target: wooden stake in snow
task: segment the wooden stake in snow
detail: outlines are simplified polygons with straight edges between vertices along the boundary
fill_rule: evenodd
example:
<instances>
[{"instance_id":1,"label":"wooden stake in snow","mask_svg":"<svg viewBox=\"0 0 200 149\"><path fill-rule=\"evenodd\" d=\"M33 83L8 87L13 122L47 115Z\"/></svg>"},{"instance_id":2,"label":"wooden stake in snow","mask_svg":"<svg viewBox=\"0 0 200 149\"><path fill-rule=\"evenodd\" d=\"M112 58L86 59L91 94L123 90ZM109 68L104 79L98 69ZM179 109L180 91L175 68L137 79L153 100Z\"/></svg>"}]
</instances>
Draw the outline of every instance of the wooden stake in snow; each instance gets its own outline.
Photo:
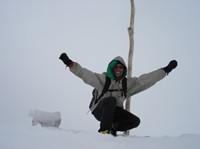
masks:
<instances>
[{"instance_id":1,"label":"wooden stake in snow","mask_svg":"<svg viewBox=\"0 0 200 149\"><path fill-rule=\"evenodd\" d=\"M131 10L130 23L130 27L128 28L129 38L129 43L130 43L129 47L128 62L128 71L127 78L131 78L132 76L132 63L133 59L134 45L134 25L135 9L134 0L130 0L131 6ZM128 111L130 111L130 98L129 96L126 100L125 109ZM127 131L126 130L125 135L129 135L129 131Z\"/></svg>"}]
</instances>

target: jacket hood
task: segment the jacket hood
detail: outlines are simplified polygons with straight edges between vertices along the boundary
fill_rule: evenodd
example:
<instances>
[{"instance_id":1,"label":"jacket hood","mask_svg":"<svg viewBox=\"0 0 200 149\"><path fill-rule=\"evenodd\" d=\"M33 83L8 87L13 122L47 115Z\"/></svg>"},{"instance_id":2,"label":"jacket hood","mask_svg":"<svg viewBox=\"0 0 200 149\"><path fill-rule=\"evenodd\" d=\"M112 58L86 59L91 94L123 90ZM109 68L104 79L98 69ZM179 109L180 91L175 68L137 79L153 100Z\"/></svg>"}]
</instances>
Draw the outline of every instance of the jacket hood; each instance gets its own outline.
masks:
<instances>
[{"instance_id":1,"label":"jacket hood","mask_svg":"<svg viewBox=\"0 0 200 149\"><path fill-rule=\"evenodd\" d=\"M118 56L112 60L108 65L106 75L108 77L111 79L116 80L116 78L114 74L114 70L115 66L119 63L123 65L124 67L123 77L125 77L127 74L127 68L125 62L123 58L119 56Z\"/></svg>"}]
</instances>

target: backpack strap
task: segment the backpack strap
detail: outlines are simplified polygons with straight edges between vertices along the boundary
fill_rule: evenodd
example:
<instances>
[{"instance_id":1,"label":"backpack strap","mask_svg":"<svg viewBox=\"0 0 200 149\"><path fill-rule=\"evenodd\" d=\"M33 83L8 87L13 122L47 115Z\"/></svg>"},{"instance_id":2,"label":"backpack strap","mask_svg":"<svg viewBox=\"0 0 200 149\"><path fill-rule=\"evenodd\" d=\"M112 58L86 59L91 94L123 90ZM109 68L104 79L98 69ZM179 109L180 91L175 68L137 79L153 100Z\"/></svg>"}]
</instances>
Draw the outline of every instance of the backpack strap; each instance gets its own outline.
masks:
<instances>
[{"instance_id":1,"label":"backpack strap","mask_svg":"<svg viewBox=\"0 0 200 149\"><path fill-rule=\"evenodd\" d=\"M107 92L109 87L111 83L111 79L106 76L106 80L104 86L104 87L100 96L96 99L95 104L96 104L103 95Z\"/></svg>"},{"instance_id":2,"label":"backpack strap","mask_svg":"<svg viewBox=\"0 0 200 149\"><path fill-rule=\"evenodd\" d=\"M125 76L122 81L122 85L124 93L125 99L127 96L127 78Z\"/></svg>"}]
</instances>

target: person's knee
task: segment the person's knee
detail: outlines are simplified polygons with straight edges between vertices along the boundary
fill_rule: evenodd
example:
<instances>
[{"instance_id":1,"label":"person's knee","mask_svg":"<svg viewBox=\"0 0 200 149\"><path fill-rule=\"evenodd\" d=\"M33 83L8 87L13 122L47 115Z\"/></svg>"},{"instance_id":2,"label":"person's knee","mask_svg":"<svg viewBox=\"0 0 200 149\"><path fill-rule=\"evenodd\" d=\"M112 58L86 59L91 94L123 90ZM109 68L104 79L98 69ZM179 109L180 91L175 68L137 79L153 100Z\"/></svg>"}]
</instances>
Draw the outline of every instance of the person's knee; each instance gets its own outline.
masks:
<instances>
[{"instance_id":1,"label":"person's knee","mask_svg":"<svg viewBox=\"0 0 200 149\"><path fill-rule=\"evenodd\" d=\"M140 118L137 117L136 121L135 122L135 127L138 127L139 126L141 121L140 122Z\"/></svg>"},{"instance_id":2,"label":"person's knee","mask_svg":"<svg viewBox=\"0 0 200 149\"><path fill-rule=\"evenodd\" d=\"M141 121L140 122L140 118L136 117L132 120L132 128L135 128L139 126Z\"/></svg>"}]
</instances>

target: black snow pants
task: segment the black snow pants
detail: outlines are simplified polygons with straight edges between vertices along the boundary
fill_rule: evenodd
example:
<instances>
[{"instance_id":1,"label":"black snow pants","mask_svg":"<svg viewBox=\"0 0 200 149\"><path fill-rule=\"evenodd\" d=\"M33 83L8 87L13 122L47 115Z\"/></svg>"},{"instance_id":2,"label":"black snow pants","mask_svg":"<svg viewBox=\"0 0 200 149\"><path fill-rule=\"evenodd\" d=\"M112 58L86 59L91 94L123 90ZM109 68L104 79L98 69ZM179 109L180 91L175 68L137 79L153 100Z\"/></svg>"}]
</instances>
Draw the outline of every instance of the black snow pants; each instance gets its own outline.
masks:
<instances>
[{"instance_id":1,"label":"black snow pants","mask_svg":"<svg viewBox=\"0 0 200 149\"><path fill-rule=\"evenodd\" d=\"M97 120L100 121L100 131L106 130L110 130L114 129L116 131L124 131L129 130L138 126L139 126L140 122L140 119L136 116L131 113L120 107L116 106L117 102L116 103L116 98L112 97L110 97L102 99L96 108L92 113Z\"/></svg>"}]
</instances>

